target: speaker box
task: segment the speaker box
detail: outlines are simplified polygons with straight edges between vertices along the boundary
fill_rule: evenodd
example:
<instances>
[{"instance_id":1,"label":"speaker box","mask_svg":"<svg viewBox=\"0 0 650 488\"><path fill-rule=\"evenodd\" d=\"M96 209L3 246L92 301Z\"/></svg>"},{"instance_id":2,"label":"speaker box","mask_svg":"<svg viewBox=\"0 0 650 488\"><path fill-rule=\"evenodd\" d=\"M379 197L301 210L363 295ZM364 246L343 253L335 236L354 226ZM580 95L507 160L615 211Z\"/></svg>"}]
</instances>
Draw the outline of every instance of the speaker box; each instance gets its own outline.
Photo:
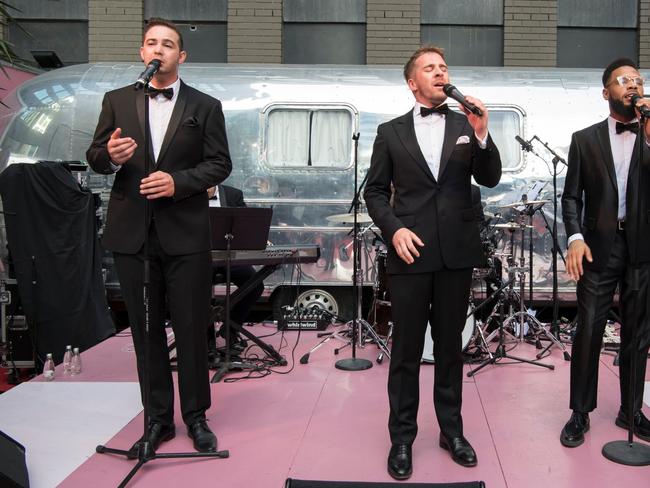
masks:
<instances>
[{"instance_id":1,"label":"speaker box","mask_svg":"<svg viewBox=\"0 0 650 488\"><path fill-rule=\"evenodd\" d=\"M25 458L25 447L1 431L0 432L0 486L4 488L29 488L29 481Z\"/></svg>"}]
</instances>

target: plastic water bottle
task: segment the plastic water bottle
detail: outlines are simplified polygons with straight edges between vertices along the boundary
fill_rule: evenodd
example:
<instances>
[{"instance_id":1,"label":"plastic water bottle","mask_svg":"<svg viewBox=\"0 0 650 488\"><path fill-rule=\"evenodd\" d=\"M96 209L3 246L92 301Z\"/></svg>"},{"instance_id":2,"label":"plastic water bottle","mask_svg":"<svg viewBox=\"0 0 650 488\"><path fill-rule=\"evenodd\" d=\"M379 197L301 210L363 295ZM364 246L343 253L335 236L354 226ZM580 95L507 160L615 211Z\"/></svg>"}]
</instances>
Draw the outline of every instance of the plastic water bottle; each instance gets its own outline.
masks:
<instances>
[{"instance_id":1,"label":"plastic water bottle","mask_svg":"<svg viewBox=\"0 0 650 488\"><path fill-rule=\"evenodd\" d=\"M80 355L79 348L75 347L73 350L70 366L70 374L75 375L80 374L82 370L82 364Z\"/></svg>"},{"instance_id":2,"label":"plastic water bottle","mask_svg":"<svg viewBox=\"0 0 650 488\"><path fill-rule=\"evenodd\" d=\"M43 368L43 375L46 381L50 381L54 380L55 376L55 367L52 355L51 353L48 353Z\"/></svg>"},{"instance_id":3,"label":"plastic water bottle","mask_svg":"<svg viewBox=\"0 0 650 488\"><path fill-rule=\"evenodd\" d=\"M70 375L71 373L71 365L72 357L73 353L71 345L67 345L66 348L63 358L63 371L64 375Z\"/></svg>"}]
</instances>

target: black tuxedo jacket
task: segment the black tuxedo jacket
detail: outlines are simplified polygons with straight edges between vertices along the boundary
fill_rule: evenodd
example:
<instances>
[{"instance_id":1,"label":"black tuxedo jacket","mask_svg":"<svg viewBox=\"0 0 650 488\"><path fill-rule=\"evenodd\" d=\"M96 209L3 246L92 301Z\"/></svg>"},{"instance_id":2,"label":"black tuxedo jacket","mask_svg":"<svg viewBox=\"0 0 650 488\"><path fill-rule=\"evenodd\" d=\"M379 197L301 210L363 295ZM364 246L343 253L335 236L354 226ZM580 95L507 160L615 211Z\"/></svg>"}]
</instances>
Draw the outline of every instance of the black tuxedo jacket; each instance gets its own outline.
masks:
<instances>
[{"instance_id":1,"label":"black tuxedo jacket","mask_svg":"<svg viewBox=\"0 0 650 488\"><path fill-rule=\"evenodd\" d=\"M618 189L608 129L607 119L573 134L568 159L568 166L562 198L562 213L567 237L581 232L592 252L593 262L584 261L585 266L595 270L601 270L606 266L616 232L618 208ZM638 253L639 262L650 262L650 248L648 244L650 236L650 210L647 197L649 180L648 175L648 165L650 165L650 147L644 146L644 162L641 173L642 183L640 193L637 179L639 157L638 146L636 144L631 158L628 176L626 200L626 236L632 260L637 255L634 244L640 231L642 244ZM640 229L636 221L641 211L641 225Z\"/></svg>"},{"instance_id":2,"label":"black tuxedo jacket","mask_svg":"<svg viewBox=\"0 0 650 488\"><path fill-rule=\"evenodd\" d=\"M234 187L226 185L219 185L218 187L219 197L220 203L222 207L246 207L242 191Z\"/></svg>"},{"instance_id":3,"label":"black tuxedo jacket","mask_svg":"<svg viewBox=\"0 0 650 488\"><path fill-rule=\"evenodd\" d=\"M471 196L471 176L480 184L493 188L499 181L501 174L501 162L498 150L489 136L486 149L481 149L474 135L474 131L464 115L451 111L446 115L445 131L438 179L432 174L419 147L415 133L412 109L404 115L379 126L375 142L364 196L370 216L380 228L386 242L391 243L393 235L400 227L409 228L423 240L425 246L419 249L420 255L412 265L405 264L397 255L392 245L389 246L387 269L388 273L417 273L435 271L443 268L458 269L479 266L482 260L482 249ZM390 205L391 183L394 189L394 203Z\"/></svg>"},{"instance_id":4,"label":"black tuxedo jacket","mask_svg":"<svg viewBox=\"0 0 650 488\"><path fill-rule=\"evenodd\" d=\"M175 196L151 200L151 215L155 220L157 233L163 250L170 255L182 255L210 250L210 242L207 189L222 182L232 170L221 103L210 96L188 86L181 81L178 95L157 161L153 161L153 150L149 151L151 172L158 170L167 172L174 178ZM116 172L108 207L108 214L103 237L103 245L111 251L130 254L137 253L143 244L146 230L144 211L145 199L139 192L140 181L145 176L144 153L144 127L145 95L143 91L135 91L131 85L106 93L92 144L86 154L89 165L98 173L107 174L113 173L106 145L113 131L119 126L122 130L122 137L132 137L138 145L133 157Z\"/></svg>"}]
</instances>

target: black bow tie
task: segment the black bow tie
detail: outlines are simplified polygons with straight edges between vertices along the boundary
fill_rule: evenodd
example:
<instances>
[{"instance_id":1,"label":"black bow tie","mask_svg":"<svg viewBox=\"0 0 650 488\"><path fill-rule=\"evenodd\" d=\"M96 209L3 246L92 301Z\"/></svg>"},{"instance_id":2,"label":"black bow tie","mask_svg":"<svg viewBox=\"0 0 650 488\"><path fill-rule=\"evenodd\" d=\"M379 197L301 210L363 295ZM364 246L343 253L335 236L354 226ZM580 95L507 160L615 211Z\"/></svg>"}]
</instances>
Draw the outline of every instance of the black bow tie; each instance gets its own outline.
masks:
<instances>
[{"instance_id":1,"label":"black bow tie","mask_svg":"<svg viewBox=\"0 0 650 488\"><path fill-rule=\"evenodd\" d=\"M154 98L158 95L161 94L166 98L170 100L172 99L173 95L173 88L169 88L159 89L151 87L148 87L146 91L147 95L152 98Z\"/></svg>"},{"instance_id":2,"label":"black bow tie","mask_svg":"<svg viewBox=\"0 0 650 488\"><path fill-rule=\"evenodd\" d=\"M626 131L629 131L634 133L638 133L639 127L639 123L637 122L629 123L627 124L619 122L616 122L616 134L620 134Z\"/></svg>"},{"instance_id":3,"label":"black bow tie","mask_svg":"<svg viewBox=\"0 0 650 488\"><path fill-rule=\"evenodd\" d=\"M422 106L420 108L420 113L421 117L426 117L432 114L436 114L447 115L449 110L448 105L444 104L434 108L429 108Z\"/></svg>"}]
</instances>

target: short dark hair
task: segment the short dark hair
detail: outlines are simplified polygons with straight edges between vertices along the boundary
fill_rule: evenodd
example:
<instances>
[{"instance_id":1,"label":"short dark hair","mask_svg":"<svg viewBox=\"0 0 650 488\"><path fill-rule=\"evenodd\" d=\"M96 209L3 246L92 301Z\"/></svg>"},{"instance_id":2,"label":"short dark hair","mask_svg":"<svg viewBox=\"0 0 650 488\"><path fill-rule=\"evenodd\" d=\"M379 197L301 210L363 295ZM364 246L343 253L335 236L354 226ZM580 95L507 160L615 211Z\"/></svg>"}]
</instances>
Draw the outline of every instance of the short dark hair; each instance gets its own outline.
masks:
<instances>
[{"instance_id":1,"label":"short dark hair","mask_svg":"<svg viewBox=\"0 0 650 488\"><path fill-rule=\"evenodd\" d=\"M156 26L163 26L168 28L174 31L178 35L179 41L179 47L180 51L183 51L183 38L181 33L176 25L172 22L168 20L162 18L152 17L146 23L143 33L142 44L144 44L147 32L152 28Z\"/></svg>"},{"instance_id":2,"label":"short dark hair","mask_svg":"<svg viewBox=\"0 0 650 488\"><path fill-rule=\"evenodd\" d=\"M618 58L611 62L605 69L602 76L602 81L603 87L607 86L610 77L613 71L621 67L626 66L632 67L637 70L639 69L636 63L632 60L628 58Z\"/></svg>"},{"instance_id":3,"label":"short dark hair","mask_svg":"<svg viewBox=\"0 0 650 488\"><path fill-rule=\"evenodd\" d=\"M428 53L435 53L439 55L444 59L444 49L437 46L431 45L424 45L414 52L404 66L403 73L405 79L408 83L414 65L417 59L422 55Z\"/></svg>"}]
</instances>

